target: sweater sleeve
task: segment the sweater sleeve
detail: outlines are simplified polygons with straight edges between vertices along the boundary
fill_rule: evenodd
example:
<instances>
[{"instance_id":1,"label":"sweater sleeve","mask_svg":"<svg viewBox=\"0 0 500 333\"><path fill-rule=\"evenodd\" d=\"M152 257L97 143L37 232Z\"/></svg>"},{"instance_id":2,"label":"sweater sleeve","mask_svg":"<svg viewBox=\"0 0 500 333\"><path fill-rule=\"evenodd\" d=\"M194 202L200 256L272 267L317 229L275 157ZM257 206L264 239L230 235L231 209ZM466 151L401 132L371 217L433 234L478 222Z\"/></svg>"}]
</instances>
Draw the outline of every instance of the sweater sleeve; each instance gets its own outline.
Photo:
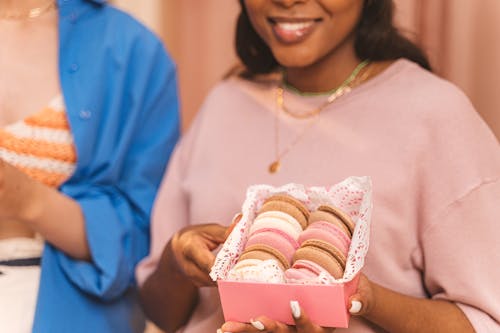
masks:
<instances>
[{"instance_id":1,"label":"sweater sleeve","mask_svg":"<svg viewBox=\"0 0 500 333\"><path fill-rule=\"evenodd\" d=\"M424 230L421 237L424 262L424 280L426 288L433 299L442 299L454 302L460 307L472 324L477 332L500 332L500 326L500 277L500 247L498 227L498 201L500 197L500 180L496 179L480 184L450 204L440 213L435 216L433 225L429 228Z\"/></svg>"}]
</instances>

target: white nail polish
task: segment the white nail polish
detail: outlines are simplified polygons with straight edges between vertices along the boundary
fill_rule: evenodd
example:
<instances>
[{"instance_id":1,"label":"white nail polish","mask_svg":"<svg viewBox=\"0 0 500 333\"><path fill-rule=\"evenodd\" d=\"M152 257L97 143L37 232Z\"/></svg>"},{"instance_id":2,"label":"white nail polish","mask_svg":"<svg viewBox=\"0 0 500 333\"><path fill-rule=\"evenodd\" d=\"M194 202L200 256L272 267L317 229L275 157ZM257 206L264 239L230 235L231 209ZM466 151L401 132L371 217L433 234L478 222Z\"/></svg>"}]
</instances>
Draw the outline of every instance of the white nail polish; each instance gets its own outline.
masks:
<instances>
[{"instance_id":1,"label":"white nail polish","mask_svg":"<svg viewBox=\"0 0 500 333\"><path fill-rule=\"evenodd\" d=\"M362 303L359 301L353 301L351 302L351 306L349 310L349 311L351 314L355 314L359 313L362 308Z\"/></svg>"},{"instance_id":2,"label":"white nail polish","mask_svg":"<svg viewBox=\"0 0 500 333\"><path fill-rule=\"evenodd\" d=\"M263 324L261 323L263 322L251 320L250 321L252 325L253 326L257 329L261 331L263 331L265 328Z\"/></svg>"},{"instance_id":3,"label":"white nail polish","mask_svg":"<svg viewBox=\"0 0 500 333\"><path fill-rule=\"evenodd\" d=\"M300 317L301 315L301 311L300 306L298 301L292 300L291 302L290 300L290 304L292 315L295 319L301 318Z\"/></svg>"},{"instance_id":4,"label":"white nail polish","mask_svg":"<svg viewBox=\"0 0 500 333\"><path fill-rule=\"evenodd\" d=\"M220 329L217 329L216 333L232 333L230 332L223 332L222 329L218 328Z\"/></svg>"}]
</instances>

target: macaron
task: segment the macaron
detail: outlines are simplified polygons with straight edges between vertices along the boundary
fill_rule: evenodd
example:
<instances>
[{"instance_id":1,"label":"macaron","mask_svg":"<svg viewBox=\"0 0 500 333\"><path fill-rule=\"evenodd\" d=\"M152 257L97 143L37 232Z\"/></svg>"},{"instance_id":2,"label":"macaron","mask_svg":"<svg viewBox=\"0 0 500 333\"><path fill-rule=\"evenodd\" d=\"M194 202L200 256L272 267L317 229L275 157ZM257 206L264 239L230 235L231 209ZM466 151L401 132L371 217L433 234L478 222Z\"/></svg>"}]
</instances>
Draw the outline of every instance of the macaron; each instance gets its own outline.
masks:
<instances>
[{"instance_id":1,"label":"macaron","mask_svg":"<svg viewBox=\"0 0 500 333\"><path fill-rule=\"evenodd\" d=\"M350 216L338 208L328 205L320 205L315 212L311 213L309 220L309 224L318 221L324 221L332 223L337 225L344 230L345 230L349 237L353 236L355 225Z\"/></svg>"},{"instance_id":2,"label":"macaron","mask_svg":"<svg viewBox=\"0 0 500 333\"><path fill-rule=\"evenodd\" d=\"M286 283L283 268L279 264L273 265L269 265L269 261L277 263L277 260L273 258L272 260L248 259L241 260L232 267L228 274L227 279L235 281L248 281L268 283Z\"/></svg>"},{"instance_id":3,"label":"macaron","mask_svg":"<svg viewBox=\"0 0 500 333\"><path fill-rule=\"evenodd\" d=\"M329 272L319 265L312 261L303 259L301 259L294 262L293 266L285 271L285 278L288 283L318 283L318 276L323 273L326 276L331 276Z\"/></svg>"},{"instance_id":4,"label":"macaron","mask_svg":"<svg viewBox=\"0 0 500 333\"><path fill-rule=\"evenodd\" d=\"M293 259L294 263L299 260L309 260L321 266L335 278L342 278L347 258L333 245L325 241L314 239L309 239L302 243L300 248L295 253Z\"/></svg>"},{"instance_id":5,"label":"macaron","mask_svg":"<svg viewBox=\"0 0 500 333\"><path fill-rule=\"evenodd\" d=\"M289 235L296 240L297 240L299 236L303 229L300 223L292 216L284 212L276 211L268 211L259 214L254 221L251 226L249 231L250 235L260 229L267 228L272 228L281 230Z\"/></svg>"},{"instance_id":6,"label":"macaron","mask_svg":"<svg viewBox=\"0 0 500 333\"><path fill-rule=\"evenodd\" d=\"M301 244L309 239L315 239L322 240L331 244L341 252L345 256L347 256L351 240L346 234L344 230L340 228L335 224L329 222L321 221L316 221L309 225L308 228L301 233L298 240L299 244Z\"/></svg>"},{"instance_id":7,"label":"macaron","mask_svg":"<svg viewBox=\"0 0 500 333\"><path fill-rule=\"evenodd\" d=\"M270 246L261 244L256 244L251 246L245 248L245 249L239 258L238 261L249 259L269 260L270 259L276 260L280 267L284 270L288 269L291 265L284 255L277 250Z\"/></svg>"},{"instance_id":8,"label":"macaron","mask_svg":"<svg viewBox=\"0 0 500 333\"><path fill-rule=\"evenodd\" d=\"M266 245L271 247L279 252L282 253L290 265L295 251L299 246L298 241L285 232L281 230L272 228L263 228L265 229L260 229L250 235L248 240L245 246L248 247L259 244Z\"/></svg>"},{"instance_id":9,"label":"macaron","mask_svg":"<svg viewBox=\"0 0 500 333\"><path fill-rule=\"evenodd\" d=\"M269 211L281 211L287 213L295 218L301 225L304 230L307 226L309 215L309 211L305 205L298 200L288 195L280 194L282 195L274 195L266 199L263 204L258 213Z\"/></svg>"}]
</instances>

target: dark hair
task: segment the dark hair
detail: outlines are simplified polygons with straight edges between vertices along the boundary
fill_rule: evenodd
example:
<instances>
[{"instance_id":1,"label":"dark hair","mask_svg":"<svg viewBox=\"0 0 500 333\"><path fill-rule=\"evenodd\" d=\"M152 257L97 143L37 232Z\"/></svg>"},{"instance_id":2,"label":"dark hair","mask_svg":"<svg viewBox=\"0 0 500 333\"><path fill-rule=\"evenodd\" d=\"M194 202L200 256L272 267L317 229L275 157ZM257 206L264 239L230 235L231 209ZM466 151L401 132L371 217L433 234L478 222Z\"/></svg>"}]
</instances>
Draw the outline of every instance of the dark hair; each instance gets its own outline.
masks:
<instances>
[{"instance_id":1,"label":"dark hair","mask_svg":"<svg viewBox=\"0 0 500 333\"><path fill-rule=\"evenodd\" d=\"M432 69L426 56L419 47L401 34L393 24L394 5L392 0L365 0L360 20L355 32L355 51L359 59L368 59L372 61L393 60L400 58L406 58L417 63L428 71ZM270 49L260 37L251 25L243 0L239 0L241 11L237 21L235 43L237 55L246 67L246 75L250 75L269 73L276 70L279 66Z\"/></svg>"}]
</instances>

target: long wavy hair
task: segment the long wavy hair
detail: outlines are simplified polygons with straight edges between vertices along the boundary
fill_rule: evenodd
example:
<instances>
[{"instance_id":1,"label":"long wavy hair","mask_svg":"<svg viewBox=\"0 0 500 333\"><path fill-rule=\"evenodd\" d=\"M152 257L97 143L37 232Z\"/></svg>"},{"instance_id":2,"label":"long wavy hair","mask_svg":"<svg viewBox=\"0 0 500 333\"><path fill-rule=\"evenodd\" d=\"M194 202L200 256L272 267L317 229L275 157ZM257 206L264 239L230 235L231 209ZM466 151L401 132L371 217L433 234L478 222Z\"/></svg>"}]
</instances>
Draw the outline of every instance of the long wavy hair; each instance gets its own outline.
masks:
<instances>
[{"instance_id":1,"label":"long wavy hair","mask_svg":"<svg viewBox=\"0 0 500 333\"><path fill-rule=\"evenodd\" d=\"M394 7L393 0L365 0L360 21L355 30L355 52L359 59L369 59L373 61L394 60L400 58L406 58L417 63L422 67L430 71L432 70L429 62L423 51L414 43L400 33L393 23ZM239 0L241 9L237 22L235 40L236 52L246 69L245 76L269 73L278 69L279 65L269 48L256 32L250 22L243 0Z\"/></svg>"}]
</instances>

